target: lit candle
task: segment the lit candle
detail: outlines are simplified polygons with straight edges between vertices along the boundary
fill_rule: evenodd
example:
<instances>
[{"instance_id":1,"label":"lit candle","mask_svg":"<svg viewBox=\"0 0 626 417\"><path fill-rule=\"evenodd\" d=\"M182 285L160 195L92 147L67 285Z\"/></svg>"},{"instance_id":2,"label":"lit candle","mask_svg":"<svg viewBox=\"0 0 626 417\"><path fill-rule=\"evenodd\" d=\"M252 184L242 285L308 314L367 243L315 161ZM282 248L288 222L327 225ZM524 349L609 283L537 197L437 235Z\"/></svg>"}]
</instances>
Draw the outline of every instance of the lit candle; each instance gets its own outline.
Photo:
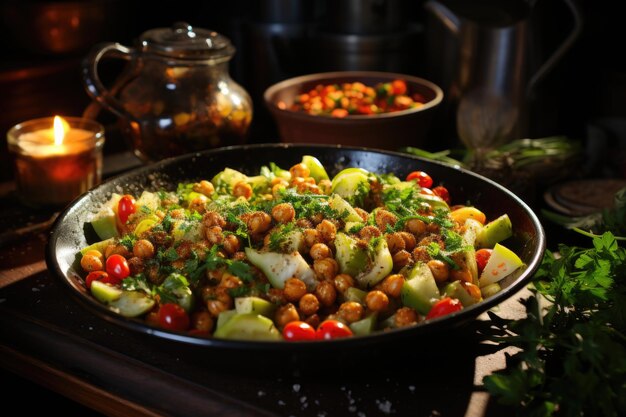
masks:
<instances>
[{"instance_id":1,"label":"lit candle","mask_svg":"<svg viewBox=\"0 0 626 417\"><path fill-rule=\"evenodd\" d=\"M15 155L16 180L20 197L25 203L38 206L62 206L100 182L102 165L102 148L104 141L104 131L102 126L96 122L88 119L72 118L63 119L57 116L53 119L49 118L32 120L14 126L8 133L9 150Z\"/></svg>"}]
</instances>

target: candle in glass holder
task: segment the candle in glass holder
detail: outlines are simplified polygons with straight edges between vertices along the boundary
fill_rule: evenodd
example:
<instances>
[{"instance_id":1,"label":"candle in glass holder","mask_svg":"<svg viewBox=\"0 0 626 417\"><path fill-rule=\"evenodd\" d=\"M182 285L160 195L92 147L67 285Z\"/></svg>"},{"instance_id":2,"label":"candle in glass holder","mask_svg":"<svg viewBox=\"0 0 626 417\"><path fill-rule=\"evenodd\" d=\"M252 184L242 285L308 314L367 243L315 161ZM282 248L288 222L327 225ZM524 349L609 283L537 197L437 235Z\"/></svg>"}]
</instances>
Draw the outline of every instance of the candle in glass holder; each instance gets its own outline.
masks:
<instances>
[{"instance_id":1,"label":"candle in glass holder","mask_svg":"<svg viewBox=\"0 0 626 417\"><path fill-rule=\"evenodd\" d=\"M8 133L9 150L15 155L16 180L19 196L27 204L38 206L62 206L100 182L102 166L102 147L104 143L104 129L99 123L86 119L69 117L65 119L56 117L31 120L14 126Z\"/></svg>"}]
</instances>

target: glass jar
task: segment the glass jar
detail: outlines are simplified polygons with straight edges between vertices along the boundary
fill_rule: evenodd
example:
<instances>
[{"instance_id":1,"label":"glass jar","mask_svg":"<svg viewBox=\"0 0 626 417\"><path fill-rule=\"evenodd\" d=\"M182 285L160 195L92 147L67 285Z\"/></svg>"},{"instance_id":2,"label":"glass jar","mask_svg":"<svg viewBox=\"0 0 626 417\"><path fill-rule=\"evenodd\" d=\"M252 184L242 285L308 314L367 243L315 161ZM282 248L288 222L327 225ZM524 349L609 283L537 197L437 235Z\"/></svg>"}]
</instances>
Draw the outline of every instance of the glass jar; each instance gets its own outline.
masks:
<instances>
[{"instance_id":1,"label":"glass jar","mask_svg":"<svg viewBox=\"0 0 626 417\"><path fill-rule=\"evenodd\" d=\"M129 140L136 154L145 161L155 161L171 156L217 147L240 144L244 142L252 119L252 102L247 92L229 76L228 63L235 53L235 49L228 38L211 30L195 28L186 23L177 23L171 28L160 28L148 30L141 35L135 48L131 48L115 43L100 44L93 49L83 63L83 79L88 93L99 103L119 117L124 134ZM105 88L98 76L98 66L101 59L106 57L127 59L129 65L109 90Z\"/></svg>"}]
</instances>

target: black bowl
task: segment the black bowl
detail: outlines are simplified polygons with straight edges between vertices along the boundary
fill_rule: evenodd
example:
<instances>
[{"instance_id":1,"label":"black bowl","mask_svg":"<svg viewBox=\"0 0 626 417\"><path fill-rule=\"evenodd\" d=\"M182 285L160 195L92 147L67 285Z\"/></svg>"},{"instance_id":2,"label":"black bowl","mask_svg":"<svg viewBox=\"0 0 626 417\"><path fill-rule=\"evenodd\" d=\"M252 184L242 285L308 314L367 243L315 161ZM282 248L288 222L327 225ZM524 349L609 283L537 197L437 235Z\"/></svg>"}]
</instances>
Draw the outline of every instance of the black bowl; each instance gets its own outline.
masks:
<instances>
[{"instance_id":1,"label":"black bowl","mask_svg":"<svg viewBox=\"0 0 626 417\"><path fill-rule=\"evenodd\" d=\"M97 315L124 328L150 335L156 338L174 340L184 344L213 348L265 350L280 352L315 352L326 349L359 349L365 346L390 344L405 338L434 334L463 324L515 294L525 285L539 265L545 248L545 235L537 217L525 203L508 190L488 179L468 171L403 154L359 148L308 145L273 144L231 147L182 156L141 168L110 180L75 200L58 218L50 235L46 253L48 267L69 289L72 295L84 306ZM314 155L334 174L344 167L357 166L375 172L393 172L402 178L415 169L428 172L437 183L441 183L448 188L454 202L470 201L486 213L489 219L506 213L510 216L515 234L505 244L519 255L527 266L502 281L503 290L489 299L456 313L410 327L365 336L318 342L287 343L283 342L258 342L201 338L151 327L141 320L125 318L113 312L93 298L85 288L76 259L78 250L90 243L90 226L85 224L85 219L114 192L126 192L137 195L143 190L154 190L166 186L175 187L178 182L211 178L225 167L237 169L249 174L258 173L260 167L272 161L284 168L299 162L304 154Z\"/></svg>"}]
</instances>

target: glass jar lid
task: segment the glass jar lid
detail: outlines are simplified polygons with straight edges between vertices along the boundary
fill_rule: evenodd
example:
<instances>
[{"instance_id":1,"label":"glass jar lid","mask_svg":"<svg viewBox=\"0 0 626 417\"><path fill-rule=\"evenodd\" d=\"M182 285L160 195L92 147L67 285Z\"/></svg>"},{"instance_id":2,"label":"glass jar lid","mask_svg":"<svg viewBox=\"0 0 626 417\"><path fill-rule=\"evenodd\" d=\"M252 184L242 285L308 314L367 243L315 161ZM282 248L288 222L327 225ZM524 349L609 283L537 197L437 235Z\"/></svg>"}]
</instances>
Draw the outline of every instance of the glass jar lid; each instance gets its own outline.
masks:
<instances>
[{"instance_id":1,"label":"glass jar lid","mask_svg":"<svg viewBox=\"0 0 626 417\"><path fill-rule=\"evenodd\" d=\"M145 32L140 36L139 41L144 52L149 52L173 58L184 59L207 59L222 60L229 59L235 53L235 49L230 40L226 37L214 31L206 29L192 27L190 24L183 22L177 22L170 28L159 28L151 29Z\"/></svg>"}]
</instances>

